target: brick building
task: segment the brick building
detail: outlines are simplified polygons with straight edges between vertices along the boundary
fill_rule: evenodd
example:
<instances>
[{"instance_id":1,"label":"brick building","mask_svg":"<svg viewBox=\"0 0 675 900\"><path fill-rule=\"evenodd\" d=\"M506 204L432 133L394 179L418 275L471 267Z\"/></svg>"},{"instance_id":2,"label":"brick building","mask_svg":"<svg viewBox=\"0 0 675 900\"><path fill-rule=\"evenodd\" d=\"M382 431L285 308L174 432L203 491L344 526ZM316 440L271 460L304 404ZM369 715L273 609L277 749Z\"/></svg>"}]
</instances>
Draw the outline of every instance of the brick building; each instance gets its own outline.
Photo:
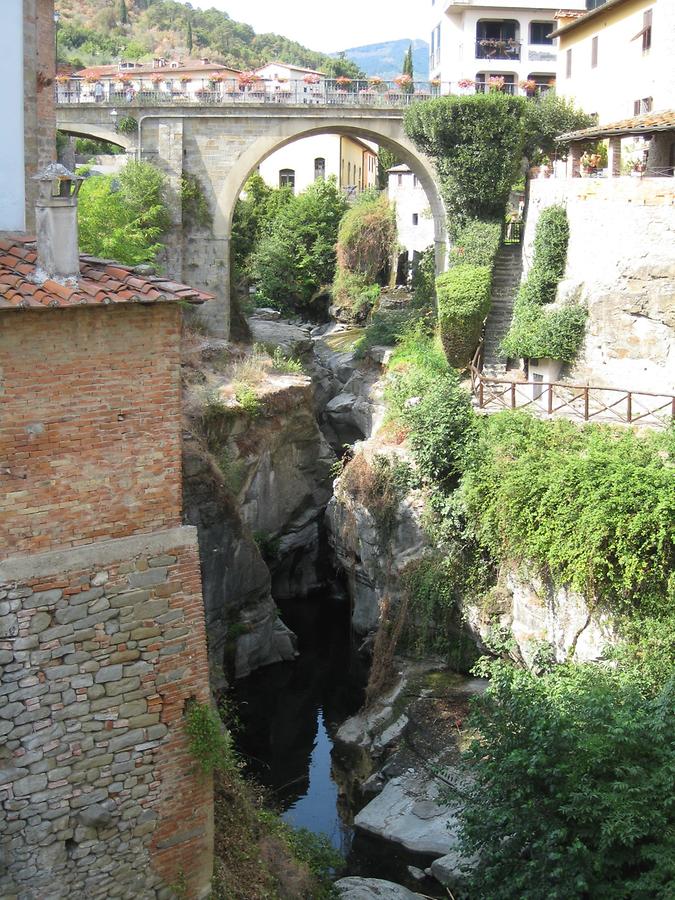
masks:
<instances>
[{"instance_id":1,"label":"brick building","mask_svg":"<svg viewBox=\"0 0 675 900\"><path fill-rule=\"evenodd\" d=\"M40 111L40 87L50 76L42 67L52 35L53 3L9 0L0 10L0 33L21 36L27 58L8 85L20 96L26 83L21 149L27 164L17 179L15 146L0 158L0 177L14 189L13 203L0 204L0 898L165 898L173 895L171 886L184 883L190 898L208 895L212 865L212 786L189 755L184 720L189 701L209 701L205 628L196 530L181 526L180 333L183 304L201 304L210 298L194 289L114 263L78 256L76 179L54 165L35 181L38 165L53 157L54 129L50 109ZM36 239L21 228L37 222ZM37 216L31 213L38 190Z\"/></svg>"}]
</instances>

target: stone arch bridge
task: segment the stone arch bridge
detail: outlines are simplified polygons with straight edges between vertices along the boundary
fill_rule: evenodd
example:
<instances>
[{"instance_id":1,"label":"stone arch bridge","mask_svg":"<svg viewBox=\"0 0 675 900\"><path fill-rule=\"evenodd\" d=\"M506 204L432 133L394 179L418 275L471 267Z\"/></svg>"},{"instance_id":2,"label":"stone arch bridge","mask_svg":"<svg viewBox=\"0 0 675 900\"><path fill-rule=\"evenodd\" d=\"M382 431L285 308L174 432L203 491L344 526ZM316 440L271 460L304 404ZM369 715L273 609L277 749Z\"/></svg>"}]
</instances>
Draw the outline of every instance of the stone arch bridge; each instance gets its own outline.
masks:
<instances>
[{"instance_id":1,"label":"stone arch bridge","mask_svg":"<svg viewBox=\"0 0 675 900\"><path fill-rule=\"evenodd\" d=\"M172 210L173 230L168 237L166 265L170 276L214 293L219 301L208 305L211 323L217 332L226 336L229 331L230 262L230 235L234 207L247 178L268 155L299 138L325 133L350 134L390 148L416 174L428 197L434 221L437 271L443 270L447 238L445 214L432 161L419 152L404 134L402 109L391 108L295 106L275 105L220 105L216 107L187 105L119 107L118 115L132 115L137 121L137 133L130 135L115 131L112 103L76 103L57 106L57 128L70 135L93 137L110 141L136 154L137 158L153 162L167 174L173 199ZM180 187L183 172L199 177L214 216L211 228L194 228L181 220Z\"/></svg>"}]
</instances>

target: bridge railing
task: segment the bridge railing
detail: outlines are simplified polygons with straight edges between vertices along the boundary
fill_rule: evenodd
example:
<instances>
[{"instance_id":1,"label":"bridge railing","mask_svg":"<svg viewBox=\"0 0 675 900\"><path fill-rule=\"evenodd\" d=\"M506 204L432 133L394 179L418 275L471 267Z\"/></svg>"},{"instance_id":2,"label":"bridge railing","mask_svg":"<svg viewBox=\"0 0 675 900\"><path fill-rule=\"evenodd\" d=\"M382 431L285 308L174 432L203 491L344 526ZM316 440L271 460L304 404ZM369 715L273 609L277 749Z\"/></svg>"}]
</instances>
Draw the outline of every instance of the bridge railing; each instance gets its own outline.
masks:
<instances>
[{"instance_id":1,"label":"bridge railing","mask_svg":"<svg viewBox=\"0 0 675 900\"><path fill-rule=\"evenodd\" d=\"M515 84L505 84L503 79L493 79L494 84L464 80L454 83L435 80L406 82L402 79L390 81L373 78L366 80L324 79L315 83L295 80L282 83L268 80L234 79L215 80L195 79L184 83L168 77L164 80L136 78L128 81L85 82L74 79L56 85L55 98L58 105L101 103L122 106L271 104L320 106L325 107L385 107L404 108L418 101L449 94L467 95L491 90L533 97L532 92Z\"/></svg>"}]
</instances>

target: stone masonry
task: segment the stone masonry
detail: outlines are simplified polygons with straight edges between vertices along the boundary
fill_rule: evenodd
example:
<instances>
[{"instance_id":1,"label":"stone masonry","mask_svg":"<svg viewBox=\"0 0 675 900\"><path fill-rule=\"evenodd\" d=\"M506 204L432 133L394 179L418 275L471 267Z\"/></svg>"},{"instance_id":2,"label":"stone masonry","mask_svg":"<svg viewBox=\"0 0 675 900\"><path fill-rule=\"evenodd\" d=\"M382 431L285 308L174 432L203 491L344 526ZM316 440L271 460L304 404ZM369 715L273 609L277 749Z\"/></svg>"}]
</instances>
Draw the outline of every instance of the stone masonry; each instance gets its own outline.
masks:
<instances>
[{"instance_id":1,"label":"stone masonry","mask_svg":"<svg viewBox=\"0 0 675 900\"><path fill-rule=\"evenodd\" d=\"M180 882L208 881L211 839L211 780L196 776L183 725L186 703L192 699L208 703L207 665L199 566L194 529L178 528L161 533L98 543L76 551L55 552L0 562L0 798L4 819L0 832L0 896L34 900L41 898L160 898L173 896L169 885Z\"/></svg>"}]
</instances>

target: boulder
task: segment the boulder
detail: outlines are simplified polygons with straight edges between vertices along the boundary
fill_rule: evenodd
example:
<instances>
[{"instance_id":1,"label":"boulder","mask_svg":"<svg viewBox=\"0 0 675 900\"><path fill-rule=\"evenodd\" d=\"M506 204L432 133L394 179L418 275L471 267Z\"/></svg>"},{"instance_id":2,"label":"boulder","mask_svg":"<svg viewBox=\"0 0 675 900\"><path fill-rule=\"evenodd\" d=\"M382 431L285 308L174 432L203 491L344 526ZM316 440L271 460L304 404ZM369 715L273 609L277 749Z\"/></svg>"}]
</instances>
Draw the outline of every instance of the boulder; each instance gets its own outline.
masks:
<instances>
[{"instance_id":1,"label":"boulder","mask_svg":"<svg viewBox=\"0 0 675 900\"><path fill-rule=\"evenodd\" d=\"M254 316L247 320L253 342L274 346L279 346L286 355L298 356L312 350L312 345L309 327L302 327L279 320L275 320L267 318L259 318Z\"/></svg>"},{"instance_id":2,"label":"boulder","mask_svg":"<svg viewBox=\"0 0 675 900\"><path fill-rule=\"evenodd\" d=\"M338 880L335 884L340 896L344 900L415 900L424 896L413 892L402 886L385 880L370 878L349 877Z\"/></svg>"}]
</instances>

